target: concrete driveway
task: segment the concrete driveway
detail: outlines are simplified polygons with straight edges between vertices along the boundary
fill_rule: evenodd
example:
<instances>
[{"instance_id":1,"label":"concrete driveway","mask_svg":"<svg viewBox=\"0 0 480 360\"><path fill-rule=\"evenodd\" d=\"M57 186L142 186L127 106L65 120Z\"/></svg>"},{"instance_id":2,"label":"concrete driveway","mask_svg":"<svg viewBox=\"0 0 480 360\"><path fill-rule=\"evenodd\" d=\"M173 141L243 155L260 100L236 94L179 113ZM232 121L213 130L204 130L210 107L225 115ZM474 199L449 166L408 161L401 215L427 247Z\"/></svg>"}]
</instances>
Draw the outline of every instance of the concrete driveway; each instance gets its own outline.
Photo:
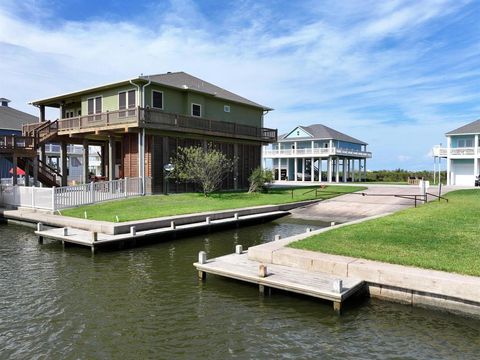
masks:
<instances>
[{"instance_id":1,"label":"concrete driveway","mask_svg":"<svg viewBox=\"0 0 480 360\"><path fill-rule=\"evenodd\" d=\"M310 220L316 220L329 222L333 221L340 223L361 219L366 217L396 212L403 209L414 206L414 200L407 199L391 196L373 196L376 195L421 195L421 189L417 186L378 186L370 185L367 190L361 191L369 195L363 196L358 193L344 195L302 208L291 210L292 217ZM439 193L437 187L429 187L428 192L435 194ZM441 189L443 194L453 189L445 187ZM434 200L434 197L429 197L429 201Z\"/></svg>"}]
</instances>

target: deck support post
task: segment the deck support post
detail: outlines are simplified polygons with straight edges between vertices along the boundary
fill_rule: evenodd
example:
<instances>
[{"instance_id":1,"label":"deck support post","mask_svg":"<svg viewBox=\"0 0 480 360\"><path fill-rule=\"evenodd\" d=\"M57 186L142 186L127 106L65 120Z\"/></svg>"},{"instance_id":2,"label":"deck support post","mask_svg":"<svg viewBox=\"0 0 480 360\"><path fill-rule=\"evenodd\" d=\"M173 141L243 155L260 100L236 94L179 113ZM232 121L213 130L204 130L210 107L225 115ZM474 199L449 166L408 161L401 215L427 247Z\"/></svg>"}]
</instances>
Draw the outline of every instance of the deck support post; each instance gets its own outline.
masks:
<instances>
[{"instance_id":1,"label":"deck support post","mask_svg":"<svg viewBox=\"0 0 480 360\"><path fill-rule=\"evenodd\" d=\"M243 246L241 245L236 245L235 249L235 253L238 254L242 254L243 252Z\"/></svg>"},{"instance_id":2,"label":"deck support post","mask_svg":"<svg viewBox=\"0 0 480 360\"><path fill-rule=\"evenodd\" d=\"M14 153L12 161L13 165L12 184L14 186L16 186L18 182L17 173L17 168L18 164L17 160L17 157Z\"/></svg>"},{"instance_id":3,"label":"deck support post","mask_svg":"<svg viewBox=\"0 0 480 360\"><path fill-rule=\"evenodd\" d=\"M89 149L88 140L85 139L83 142L82 156L83 158L83 164L82 183L87 184L89 180Z\"/></svg>"},{"instance_id":4,"label":"deck support post","mask_svg":"<svg viewBox=\"0 0 480 360\"><path fill-rule=\"evenodd\" d=\"M115 141L114 137L110 135L108 139L108 179L111 181L115 179Z\"/></svg>"},{"instance_id":5,"label":"deck support post","mask_svg":"<svg viewBox=\"0 0 480 360\"><path fill-rule=\"evenodd\" d=\"M67 156L67 143L63 140L60 145L60 162L61 176L62 174L61 181L61 186L67 186L68 182L68 177Z\"/></svg>"},{"instance_id":6,"label":"deck support post","mask_svg":"<svg viewBox=\"0 0 480 360\"><path fill-rule=\"evenodd\" d=\"M91 251L92 255L95 254L96 251L96 247L93 245L91 245Z\"/></svg>"},{"instance_id":7,"label":"deck support post","mask_svg":"<svg viewBox=\"0 0 480 360\"><path fill-rule=\"evenodd\" d=\"M334 301L333 304L333 308L335 312L339 315L341 314L342 308L342 303L338 301Z\"/></svg>"},{"instance_id":8,"label":"deck support post","mask_svg":"<svg viewBox=\"0 0 480 360\"><path fill-rule=\"evenodd\" d=\"M38 244L43 244L43 236L38 236L37 240L38 238Z\"/></svg>"},{"instance_id":9,"label":"deck support post","mask_svg":"<svg viewBox=\"0 0 480 360\"><path fill-rule=\"evenodd\" d=\"M33 159L33 186L37 187L38 185L38 175L39 161L38 156L35 156Z\"/></svg>"}]
</instances>

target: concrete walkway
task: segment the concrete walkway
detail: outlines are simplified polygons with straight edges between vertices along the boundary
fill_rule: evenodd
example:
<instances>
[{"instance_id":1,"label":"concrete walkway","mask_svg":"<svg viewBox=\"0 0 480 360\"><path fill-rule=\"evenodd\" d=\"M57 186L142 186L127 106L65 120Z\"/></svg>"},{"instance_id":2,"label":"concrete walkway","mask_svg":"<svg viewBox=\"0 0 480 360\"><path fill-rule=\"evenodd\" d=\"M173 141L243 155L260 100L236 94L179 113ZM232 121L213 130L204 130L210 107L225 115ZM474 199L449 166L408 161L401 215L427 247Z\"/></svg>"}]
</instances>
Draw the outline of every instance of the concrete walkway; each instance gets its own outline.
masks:
<instances>
[{"instance_id":1,"label":"concrete walkway","mask_svg":"<svg viewBox=\"0 0 480 360\"><path fill-rule=\"evenodd\" d=\"M310 220L316 220L329 222L333 221L342 223L362 219L368 217L392 213L415 205L414 200L390 196L377 196L386 194L407 196L408 195L421 195L421 189L417 186L409 186L405 185L399 186L378 186L370 185L367 190L361 191L368 196L363 196L359 194L348 194L337 197L309 206L295 209L291 211L292 217ZM428 192L438 194L438 187L429 187ZM443 194L453 189L445 187L441 189ZM429 197L429 201L437 199L433 197Z\"/></svg>"}]
</instances>

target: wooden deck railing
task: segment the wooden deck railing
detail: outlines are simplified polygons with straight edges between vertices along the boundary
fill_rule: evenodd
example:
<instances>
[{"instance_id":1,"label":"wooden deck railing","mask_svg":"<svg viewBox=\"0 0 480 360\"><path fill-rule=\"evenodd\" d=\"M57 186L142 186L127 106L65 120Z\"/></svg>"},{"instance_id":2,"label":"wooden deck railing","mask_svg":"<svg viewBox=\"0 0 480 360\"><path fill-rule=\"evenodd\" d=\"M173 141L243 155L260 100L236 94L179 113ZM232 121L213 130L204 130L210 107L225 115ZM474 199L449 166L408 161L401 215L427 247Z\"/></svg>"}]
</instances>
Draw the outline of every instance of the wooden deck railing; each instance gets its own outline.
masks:
<instances>
[{"instance_id":1,"label":"wooden deck railing","mask_svg":"<svg viewBox=\"0 0 480 360\"><path fill-rule=\"evenodd\" d=\"M166 112L154 109L145 109L137 107L132 109L112 111L95 114L62 119L58 120L57 128L59 132L66 131L70 132L112 127L119 125L129 125L148 128L154 128L185 131L192 130L204 131L219 134L223 134L234 137L240 137L253 138L260 141L273 142L277 140L277 130L273 129L256 127L229 122L189 116ZM31 133L37 133L43 129L42 125L34 124L28 124L23 127L24 134Z\"/></svg>"},{"instance_id":2,"label":"wooden deck railing","mask_svg":"<svg viewBox=\"0 0 480 360\"><path fill-rule=\"evenodd\" d=\"M0 149L17 150L35 150L36 143L35 141L35 137L25 136L9 135L11 136L4 136L0 137Z\"/></svg>"}]
</instances>

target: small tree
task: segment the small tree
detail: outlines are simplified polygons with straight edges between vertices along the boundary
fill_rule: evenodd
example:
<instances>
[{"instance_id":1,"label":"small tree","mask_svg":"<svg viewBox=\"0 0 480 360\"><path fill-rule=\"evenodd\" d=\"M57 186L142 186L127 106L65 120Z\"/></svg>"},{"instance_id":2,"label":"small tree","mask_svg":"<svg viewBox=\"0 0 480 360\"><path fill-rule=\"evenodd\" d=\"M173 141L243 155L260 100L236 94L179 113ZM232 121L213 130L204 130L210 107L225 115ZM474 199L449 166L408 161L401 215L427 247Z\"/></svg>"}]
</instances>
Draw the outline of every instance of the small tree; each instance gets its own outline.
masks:
<instances>
[{"instance_id":1,"label":"small tree","mask_svg":"<svg viewBox=\"0 0 480 360\"><path fill-rule=\"evenodd\" d=\"M209 145L206 150L202 146L192 147L179 147L175 158L171 159L174 166L172 176L181 181L186 181L195 183L201 186L203 194L206 196L218 189L228 173L232 172L235 161L228 159L226 155Z\"/></svg>"},{"instance_id":2,"label":"small tree","mask_svg":"<svg viewBox=\"0 0 480 360\"><path fill-rule=\"evenodd\" d=\"M273 174L271 170L265 169L265 170L260 167L256 167L258 168L254 169L249 177L249 188L248 192L251 193L266 190L268 185L273 181Z\"/></svg>"}]
</instances>

